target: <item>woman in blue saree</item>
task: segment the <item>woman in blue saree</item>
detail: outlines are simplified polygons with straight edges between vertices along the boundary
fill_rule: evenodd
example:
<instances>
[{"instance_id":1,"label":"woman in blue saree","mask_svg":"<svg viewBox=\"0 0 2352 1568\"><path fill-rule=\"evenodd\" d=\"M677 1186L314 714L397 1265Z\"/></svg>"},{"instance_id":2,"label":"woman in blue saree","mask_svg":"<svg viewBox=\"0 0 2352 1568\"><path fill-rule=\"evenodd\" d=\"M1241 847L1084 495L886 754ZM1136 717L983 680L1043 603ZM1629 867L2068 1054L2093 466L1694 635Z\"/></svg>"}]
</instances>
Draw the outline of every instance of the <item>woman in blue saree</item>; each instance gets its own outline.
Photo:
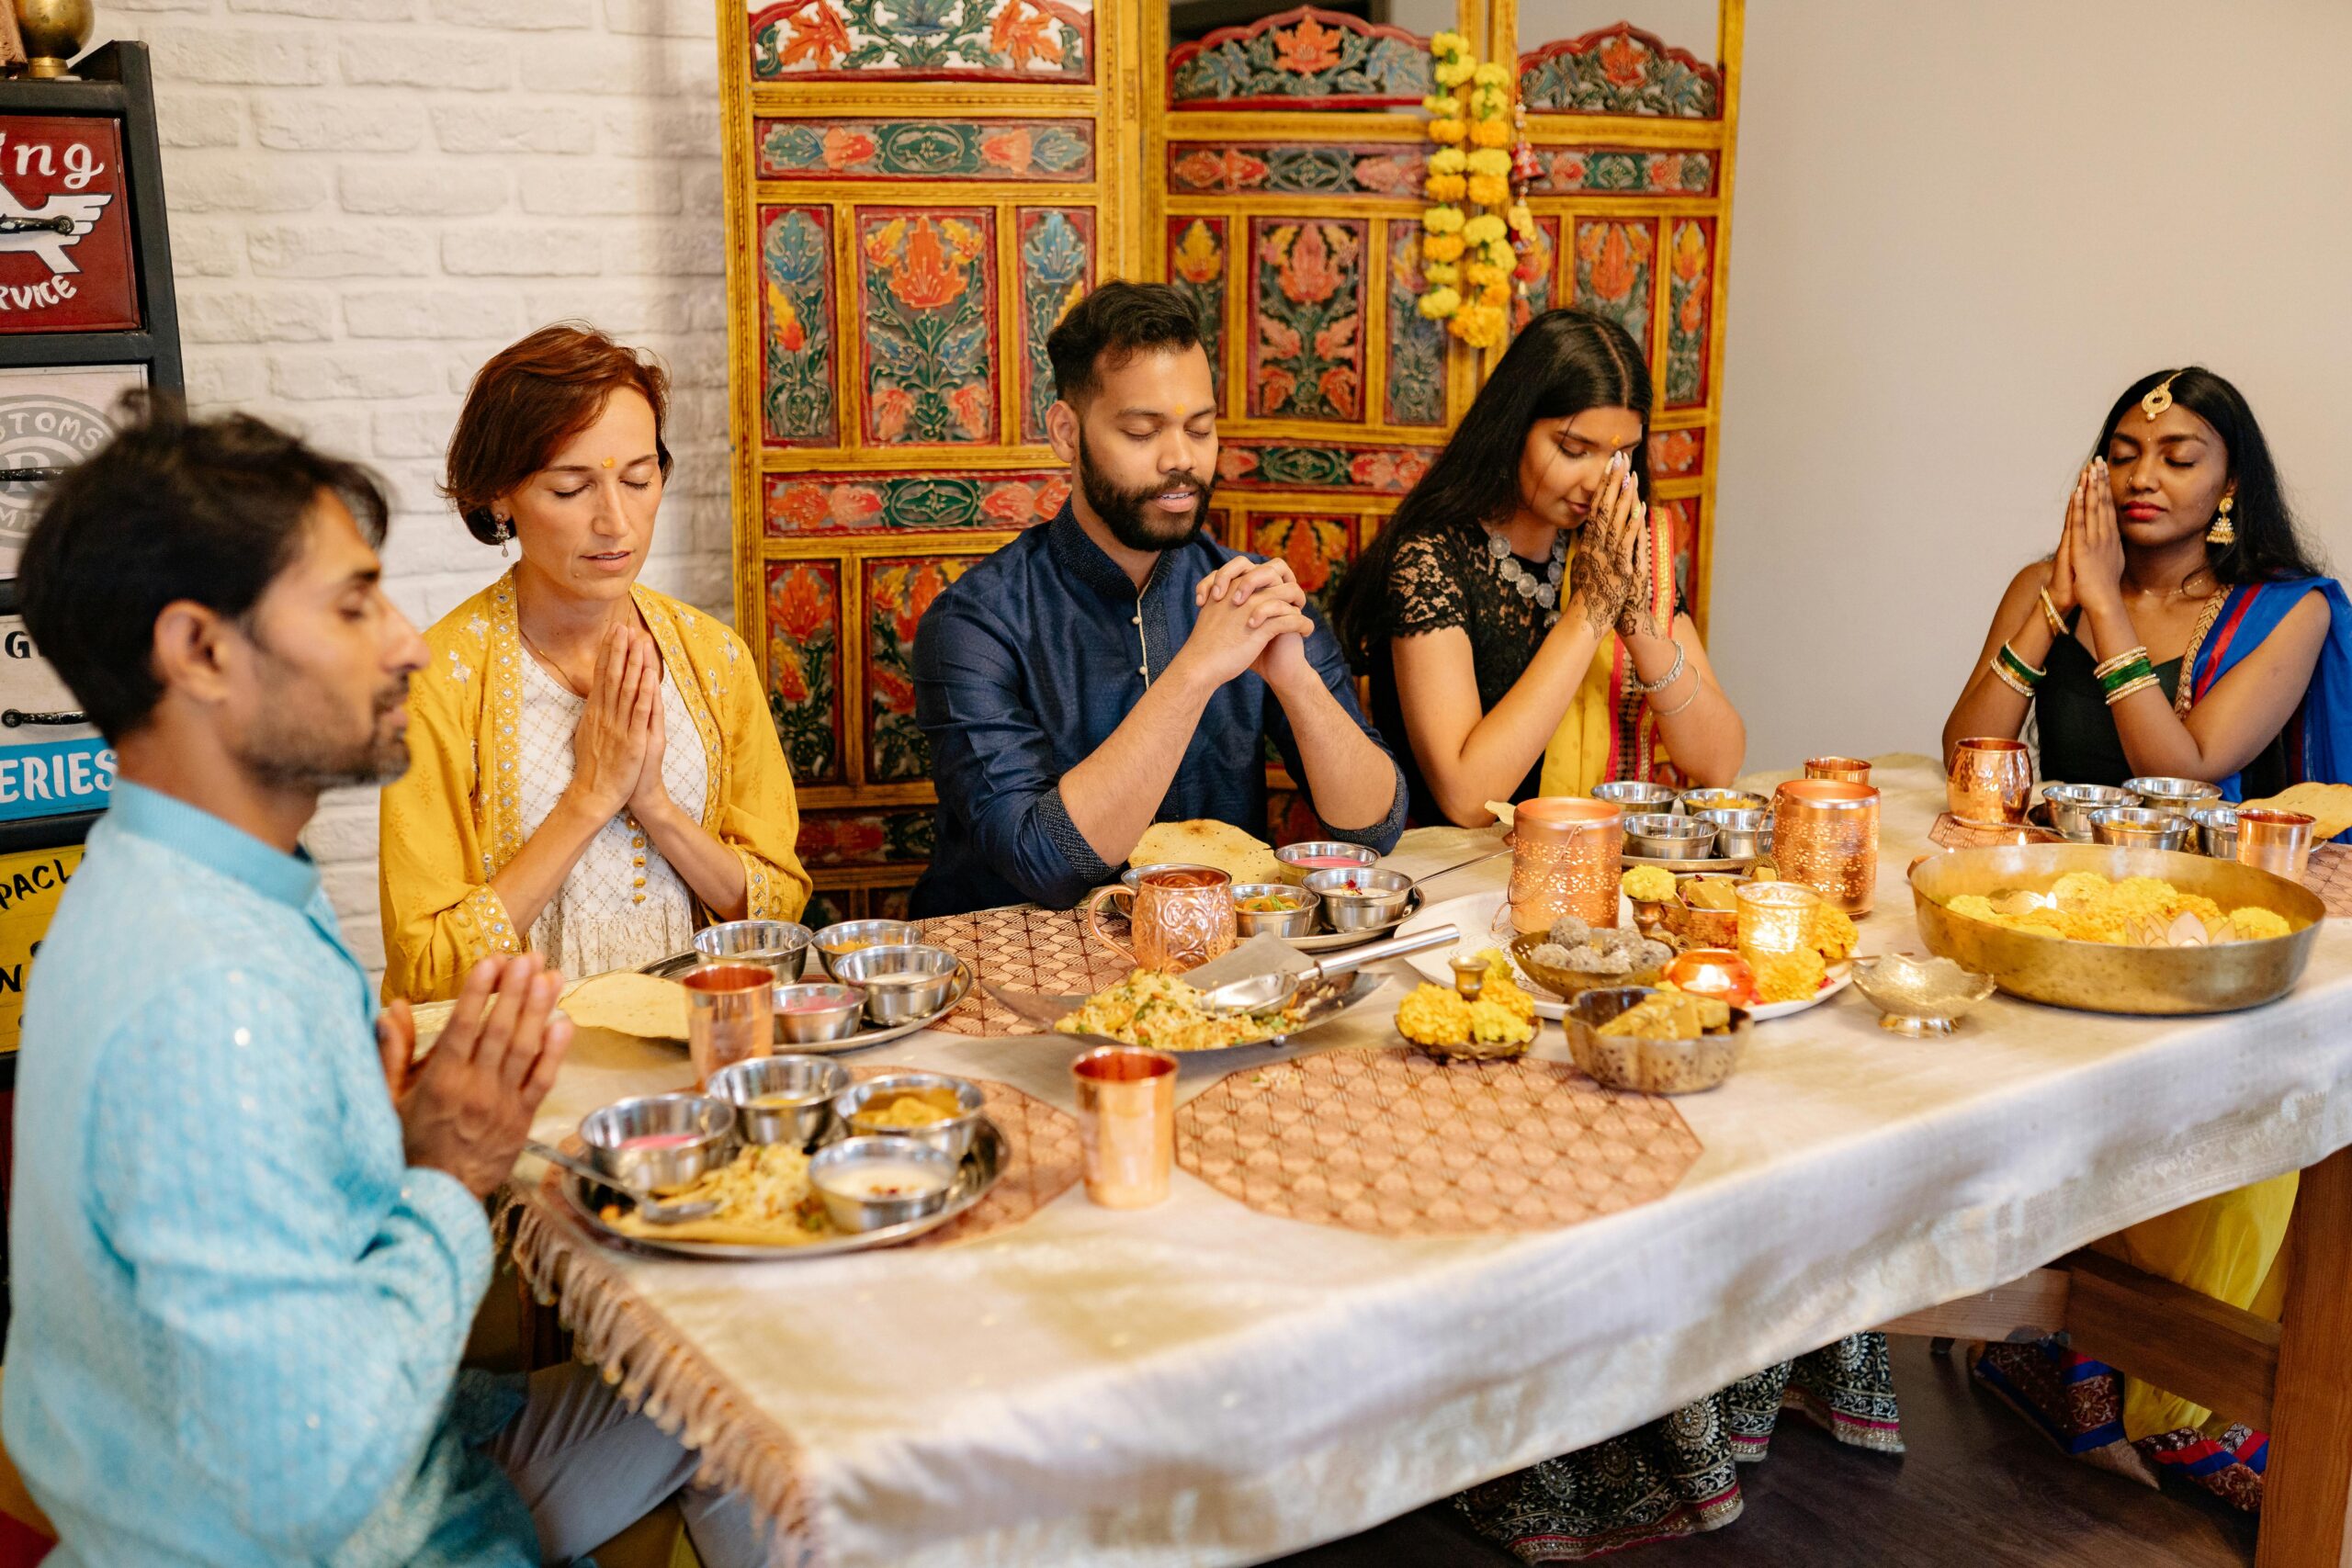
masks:
<instances>
[{"instance_id":1,"label":"woman in blue saree","mask_svg":"<svg viewBox=\"0 0 2352 1568\"><path fill-rule=\"evenodd\" d=\"M2300 538L2262 432L2244 397L2223 378L2196 367L2143 377L2117 400L2077 483L2056 555L2018 573L2007 591L1973 673L1943 730L1947 756L1963 736L2018 736L2030 714L2038 728L2043 777L2117 785L2131 776L2188 776L2219 784L2230 800L2263 797L2302 781L2352 783L2352 604ZM1991 1347L1976 1374L2070 1452L2144 1479L2177 1475L2250 1509L2259 1505L2266 1435L2050 1343ZM2097 1245L2138 1267L2275 1320L2285 1286L2281 1250L2299 1179L2292 1173L2146 1221Z\"/></svg>"}]
</instances>

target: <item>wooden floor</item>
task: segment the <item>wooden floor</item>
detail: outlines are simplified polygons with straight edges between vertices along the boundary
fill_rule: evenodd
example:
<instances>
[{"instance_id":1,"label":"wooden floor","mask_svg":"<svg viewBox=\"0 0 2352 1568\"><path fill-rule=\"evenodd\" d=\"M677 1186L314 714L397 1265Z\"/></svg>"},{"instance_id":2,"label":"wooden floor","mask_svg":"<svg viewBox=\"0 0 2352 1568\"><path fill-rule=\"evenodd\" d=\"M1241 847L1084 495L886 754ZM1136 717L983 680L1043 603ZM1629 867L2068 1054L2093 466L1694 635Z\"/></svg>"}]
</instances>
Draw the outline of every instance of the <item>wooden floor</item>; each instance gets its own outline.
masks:
<instances>
[{"instance_id":1,"label":"wooden floor","mask_svg":"<svg viewBox=\"0 0 2352 1568\"><path fill-rule=\"evenodd\" d=\"M1907 1453L1894 1458L1844 1448L1799 1416L1783 1423L1768 1461L1741 1470L1746 1512L1723 1531L1625 1553L1607 1560L1632 1568L2244 1568L2253 1561L2253 1520L2201 1495L2162 1494L2064 1458L2007 1409L1972 1389L1960 1360L1931 1358L1924 1339L1896 1338L1894 1359ZM1351 1539L1281 1560L1280 1568L1515 1568L1518 1559L1470 1533L1449 1505L1436 1505Z\"/></svg>"}]
</instances>

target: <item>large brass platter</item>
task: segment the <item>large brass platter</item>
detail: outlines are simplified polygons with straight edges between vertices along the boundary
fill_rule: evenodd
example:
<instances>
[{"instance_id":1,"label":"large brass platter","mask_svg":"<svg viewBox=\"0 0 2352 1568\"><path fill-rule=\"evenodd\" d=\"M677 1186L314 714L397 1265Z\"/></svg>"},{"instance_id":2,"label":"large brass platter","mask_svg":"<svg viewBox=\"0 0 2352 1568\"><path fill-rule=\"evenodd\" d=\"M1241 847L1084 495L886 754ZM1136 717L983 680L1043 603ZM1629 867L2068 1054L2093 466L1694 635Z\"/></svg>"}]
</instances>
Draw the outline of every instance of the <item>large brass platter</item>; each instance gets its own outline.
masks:
<instances>
[{"instance_id":1,"label":"large brass platter","mask_svg":"<svg viewBox=\"0 0 2352 1568\"><path fill-rule=\"evenodd\" d=\"M2002 990L2030 1000L2109 1014L2172 1015L2219 1012L2263 1005L2290 992L2308 962L2325 908L2318 897L2296 883L2232 862L2160 850L2064 844L1967 849L1928 856L1910 874L1918 924L1928 951L1995 979ZM1962 895L2047 890L2064 874L2087 871L2116 880L2136 875L2162 878L2181 890L2209 897L2225 909L2256 906L2276 911L2297 928L2286 937L2197 948L2130 947L2063 939L2006 929L1950 913L1948 901Z\"/></svg>"}]
</instances>

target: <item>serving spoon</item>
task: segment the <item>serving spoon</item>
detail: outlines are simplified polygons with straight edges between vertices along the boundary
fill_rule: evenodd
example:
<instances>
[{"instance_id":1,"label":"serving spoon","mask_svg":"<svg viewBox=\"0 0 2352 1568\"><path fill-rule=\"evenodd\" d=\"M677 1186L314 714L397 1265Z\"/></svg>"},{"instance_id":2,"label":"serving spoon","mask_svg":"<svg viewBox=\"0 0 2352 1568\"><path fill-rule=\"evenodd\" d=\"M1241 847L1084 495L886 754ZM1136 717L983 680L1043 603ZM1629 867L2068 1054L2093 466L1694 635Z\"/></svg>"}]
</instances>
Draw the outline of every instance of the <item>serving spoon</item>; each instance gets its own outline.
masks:
<instances>
[{"instance_id":1,"label":"serving spoon","mask_svg":"<svg viewBox=\"0 0 2352 1568\"><path fill-rule=\"evenodd\" d=\"M1368 964L1459 942L1460 928L1450 923L1417 934L1379 941L1334 955L1300 971L1262 975L1227 982L1204 993L1201 1004L1205 1010L1223 1014L1260 1012L1290 1005L1300 994L1334 976L1350 973Z\"/></svg>"},{"instance_id":2,"label":"serving spoon","mask_svg":"<svg viewBox=\"0 0 2352 1568\"><path fill-rule=\"evenodd\" d=\"M623 1184L594 1166L537 1141L526 1140L523 1145L526 1151L583 1179L617 1192L634 1201L639 1215L651 1224L674 1224L702 1218L715 1213L720 1204L715 1200L677 1201L662 1200Z\"/></svg>"}]
</instances>

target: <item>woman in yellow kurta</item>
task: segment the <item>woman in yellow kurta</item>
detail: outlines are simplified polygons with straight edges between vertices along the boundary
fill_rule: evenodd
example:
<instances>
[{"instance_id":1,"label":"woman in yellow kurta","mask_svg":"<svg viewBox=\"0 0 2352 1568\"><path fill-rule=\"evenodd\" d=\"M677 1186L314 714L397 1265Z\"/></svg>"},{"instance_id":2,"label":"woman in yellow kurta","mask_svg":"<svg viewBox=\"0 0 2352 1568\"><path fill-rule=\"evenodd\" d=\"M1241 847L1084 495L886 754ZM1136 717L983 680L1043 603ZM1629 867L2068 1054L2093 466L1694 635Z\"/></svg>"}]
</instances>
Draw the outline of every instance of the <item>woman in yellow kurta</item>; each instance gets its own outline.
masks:
<instances>
[{"instance_id":1,"label":"woman in yellow kurta","mask_svg":"<svg viewBox=\"0 0 2352 1568\"><path fill-rule=\"evenodd\" d=\"M380 856L387 997L421 1001L450 997L474 960L530 947L572 976L642 964L684 949L695 927L711 919L796 918L810 889L794 850L797 823L792 785L749 649L724 624L638 582L671 460L660 434L667 384L658 367L592 331L553 326L501 353L477 377L452 441L447 490L478 538L521 543L521 562L426 633L432 661L412 685L411 769L382 798Z\"/></svg>"}]
</instances>

